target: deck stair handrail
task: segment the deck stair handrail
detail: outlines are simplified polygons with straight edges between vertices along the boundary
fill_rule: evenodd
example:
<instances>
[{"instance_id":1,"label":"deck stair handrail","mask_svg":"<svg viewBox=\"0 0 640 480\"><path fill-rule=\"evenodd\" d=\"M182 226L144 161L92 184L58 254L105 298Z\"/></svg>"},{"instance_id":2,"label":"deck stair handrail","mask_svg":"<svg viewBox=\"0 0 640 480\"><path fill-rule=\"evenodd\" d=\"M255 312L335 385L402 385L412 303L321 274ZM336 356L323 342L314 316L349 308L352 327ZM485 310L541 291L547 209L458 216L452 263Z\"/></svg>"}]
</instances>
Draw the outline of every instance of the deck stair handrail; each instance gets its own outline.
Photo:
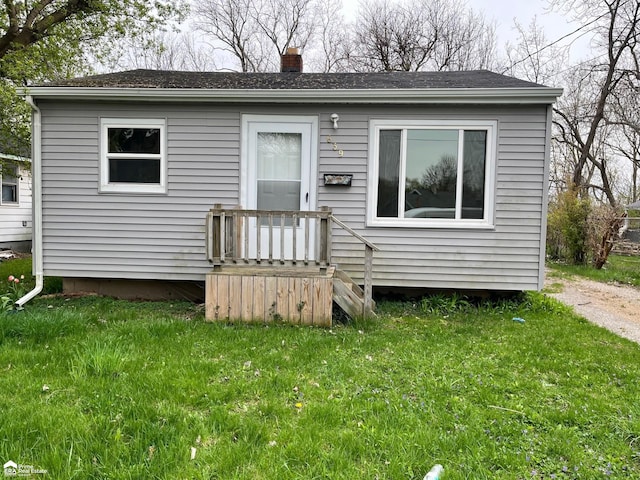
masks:
<instances>
[{"instance_id":1,"label":"deck stair handrail","mask_svg":"<svg viewBox=\"0 0 640 480\"><path fill-rule=\"evenodd\" d=\"M372 291L373 287L373 251L380 251L377 246L356 232L347 225L331 214L331 220L362 243L364 244L365 248L364 279L363 291L364 293L364 316L370 315L373 311L373 295Z\"/></svg>"},{"instance_id":2,"label":"deck stair handrail","mask_svg":"<svg viewBox=\"0 0 640 480\"><path fill-rule=\"evenodd\" d=\"M364 292L365 314L373 310L372 290L373 252L380 249L333 215L328 206L316 211L246 210L241 207L225 208L216 203L206 216L206 250L207 258L214 266L214 270L219 269L224 265L315 267L325 269L331 264L332 230L331 225L336 224L363 244L365 248L364 265ZM292 224L300 227L291 229ZM301 243L300 234L305 238ZM288 235L289 241L284 240Z\"/></svg>"}]
</instances>

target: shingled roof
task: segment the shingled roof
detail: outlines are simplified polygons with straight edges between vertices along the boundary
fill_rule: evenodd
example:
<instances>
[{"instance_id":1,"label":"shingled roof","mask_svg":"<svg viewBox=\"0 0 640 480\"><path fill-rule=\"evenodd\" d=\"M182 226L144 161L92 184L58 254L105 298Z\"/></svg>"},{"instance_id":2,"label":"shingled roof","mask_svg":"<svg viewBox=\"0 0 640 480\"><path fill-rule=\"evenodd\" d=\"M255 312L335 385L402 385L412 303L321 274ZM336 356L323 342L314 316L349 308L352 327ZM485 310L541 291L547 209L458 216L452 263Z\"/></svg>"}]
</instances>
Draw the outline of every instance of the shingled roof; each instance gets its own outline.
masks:
<instances>
[{"instance_id":1,"label":"shingled roof","mask_svg":"<svg viewBox=\"0 0 640 480\"><path fill-rule=\"evenodd\" d=\"M397 72L375 73L303 73L295 72L273 73L192 72L145 70L134 70L51 82L25 88L23 93L34 99L54 99L74 102L88 100L186 102L310 104L318 103L353 104L471 104L551 104L561 94L560 90L484 70L456 72Z\"/></svg>"},{"instance_id":2,"label":"shingled roof","mask_svg":"<svg viewBox=\"0 0 640 480\"><path fill-rule=\"evenodd\" d=\"M40 85L48 87L144 88L183 89L194 89L293 90L344 89L348 90L379 89L476 89L521 88L543 88L545 86L484 70L453 72L394 72L372 73L256 73L164 71L139 69L128 71L55 81Z\"/></svg>"}]
</instances>

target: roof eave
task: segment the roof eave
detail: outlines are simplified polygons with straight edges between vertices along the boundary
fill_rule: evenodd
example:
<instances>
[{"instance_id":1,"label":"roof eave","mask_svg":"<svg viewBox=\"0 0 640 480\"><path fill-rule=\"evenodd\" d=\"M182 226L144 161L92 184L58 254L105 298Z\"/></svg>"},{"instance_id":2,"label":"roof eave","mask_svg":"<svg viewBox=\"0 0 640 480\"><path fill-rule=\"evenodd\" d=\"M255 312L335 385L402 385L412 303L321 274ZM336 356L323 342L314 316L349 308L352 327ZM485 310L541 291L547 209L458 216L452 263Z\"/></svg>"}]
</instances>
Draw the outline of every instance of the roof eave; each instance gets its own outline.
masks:
<instances>
[{"instance_id":1,"label":"roof eave","mask_svg":"<svg viewBox=\"0 0 640 480\"><path fill-rule=\"evenodd\" d=\"M31 159L27 157L9 154L4 153L0 152L0 158L3 159L13 161L22 162L26 162L30 163Z\"/></svg>"},{"instance_id":2,"label":"roof eave","mask_svg":"<svg viewBox=\"0 0 640 480\"><path fill-rule=\"evenodd\" d=\"M206 101L230 103L352 103L357 104L378 103L462 103L551 104L562 94L562 89L545 87L509 88L475 88L373 89L216 89L194 88L141 88L119 87L51 87L43 86L25 88L22 93L36 99L85 100L128 100L135 99L141 101Z\"/></svg>"}]
</instances>

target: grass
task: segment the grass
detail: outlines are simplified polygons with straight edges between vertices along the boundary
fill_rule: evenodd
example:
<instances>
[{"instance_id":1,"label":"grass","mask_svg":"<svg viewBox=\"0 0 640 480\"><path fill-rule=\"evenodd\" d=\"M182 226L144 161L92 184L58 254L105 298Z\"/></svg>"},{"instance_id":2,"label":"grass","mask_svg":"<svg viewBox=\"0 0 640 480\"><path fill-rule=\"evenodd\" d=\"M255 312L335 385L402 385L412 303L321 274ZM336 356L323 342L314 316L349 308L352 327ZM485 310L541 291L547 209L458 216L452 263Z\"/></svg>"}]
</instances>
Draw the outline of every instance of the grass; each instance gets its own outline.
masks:
<instances>
[{"instance_id":1,"label":"grass","mask_svg":"<svg viewBox=\"0 0 640 480\"><path fill-rule=\"evenodd\" d=\"M640 257L616 255L610 255L607 263L602 269L598 270L589 265L567 265L555 262L549 262L548 265L552 270L552 275L559 276L579 276L601 282L612 283L612 282L630 285L640 287Z\"/></svg>"},{"instance_id":2,"label":"grass","mask_svg":"<svg viewBox=\"0 0 640 480\"><path fill-rule=\"evenodd\" d=\"M185 303L134 303L96 297L65 299L61 297L36 299L20 313L0 315L0 462L12 461L48 470L46 478L163 479L421 479L436 462L445 465L444 479L640 478L640 347L592 325L541 294L531 294L522 298L476 305L463 298L433 297L414 302L380 302L380 318L323 329L278 325L205 324L200 307Z\"/></svg>"},{"instance_id":3,"label":"grass","mask_svg":"<svg viewBox=\"0 0 640 480\"><path fill-rule=\"evenodd\" d=\"M25 278L24 287L26 291L30 291L35 286L35 281L32 275L32 261L31 257L27 257L4 261L0 261L0 294L5 293L7 284L6 280L11 275L18 278L23 274ZM43 289L43 294L58 293L62 291L62 280L57 277L45 277Z\"/></svg>"}]
</instances>

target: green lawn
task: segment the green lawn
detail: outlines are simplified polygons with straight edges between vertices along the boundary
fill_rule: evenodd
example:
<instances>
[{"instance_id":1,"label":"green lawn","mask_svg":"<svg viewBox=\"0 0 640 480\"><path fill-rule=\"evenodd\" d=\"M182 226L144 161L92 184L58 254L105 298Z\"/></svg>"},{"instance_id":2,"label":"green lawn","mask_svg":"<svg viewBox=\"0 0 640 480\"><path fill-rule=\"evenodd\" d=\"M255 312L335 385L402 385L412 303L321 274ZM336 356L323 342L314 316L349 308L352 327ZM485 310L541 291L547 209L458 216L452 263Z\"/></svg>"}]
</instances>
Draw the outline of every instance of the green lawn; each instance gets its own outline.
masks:
<instances>
[{"instance_id":1,"label":"green lawn","mask_svg":"<svg viewBox=\"0 0 640 480\"><path fill-rule=\"evenodd\" d=\"M549 262L548 265L552 270L554 275L575 275L585 277L596 281L605 282L614 282L636 286L640 286L640 257L616 255L611 255L607 263L602 269L598 270L590 266L584 266L566 265L555 262Z\"/></svg>"},{"instance_id":2,"label":"green lawn","mask_svg":"<svg viewBox=\"0 0 640 480\"><path fill-rule=\"evenodd\" d=\"M521 300L473 306L463 301L453 304L441 297L414 303L380 303L380 319L323 329L278 325L205 324L201 308L187 303L132 303L95 297L68 299L56 297L35 299L23 312L0 315L0 462L13 461L49 471L47 478L162 479L421 479L436 462L445 465L444 479L640 478L640 347L589 324L540 294L533 294ZM522 316L525 324L511 320Z\"/></svg>"}]
</instances>

